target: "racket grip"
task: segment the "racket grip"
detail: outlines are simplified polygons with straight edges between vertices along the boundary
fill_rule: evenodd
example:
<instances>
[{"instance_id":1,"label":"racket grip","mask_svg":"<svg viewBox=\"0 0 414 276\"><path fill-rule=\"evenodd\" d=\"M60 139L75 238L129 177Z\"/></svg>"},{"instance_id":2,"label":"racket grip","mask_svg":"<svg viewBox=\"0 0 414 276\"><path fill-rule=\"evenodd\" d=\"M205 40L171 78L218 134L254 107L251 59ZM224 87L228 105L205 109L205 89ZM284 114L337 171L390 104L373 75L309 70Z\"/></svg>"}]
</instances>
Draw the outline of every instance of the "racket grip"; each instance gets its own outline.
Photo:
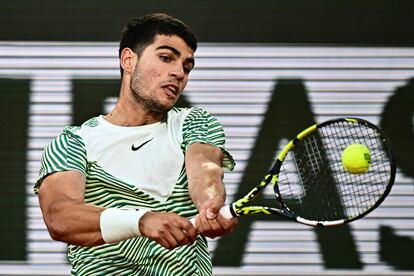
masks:
<instances>
[{"instance_id":1,"label":"racket grip","mask_svg":"<svg viewBox=\"0 0 414 276\"><path fill-rule=\"evenodd\" d=\"M221 214L224 218L229 219L233 218L233 216L230 210L231 206L229 205L225 205L220 209L219 214ZM194 225L192 226L196 226L195 221L197 216L190 219L190 222Z\"/></svg>"}]
</instances>

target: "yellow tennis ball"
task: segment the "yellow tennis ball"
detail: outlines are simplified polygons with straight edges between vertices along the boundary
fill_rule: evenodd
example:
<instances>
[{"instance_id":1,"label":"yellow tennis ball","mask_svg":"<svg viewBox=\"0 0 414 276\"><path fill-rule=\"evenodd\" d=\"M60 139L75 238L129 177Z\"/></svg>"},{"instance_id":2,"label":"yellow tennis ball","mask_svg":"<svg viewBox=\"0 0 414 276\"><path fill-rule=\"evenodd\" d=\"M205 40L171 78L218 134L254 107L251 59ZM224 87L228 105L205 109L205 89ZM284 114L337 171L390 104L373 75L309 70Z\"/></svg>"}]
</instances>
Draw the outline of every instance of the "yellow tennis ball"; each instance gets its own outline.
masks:
<instances>
[{"instance_id":1,"label":"yellow tennis ball","mask_svg":"<svg viewBox=\"0 0 414 276\"><path fill-rule=\"evenodd\" d=\"M345 148L342 154L341 158L344 169L350 173L355 174L359 174L367 172L371 163L371 155L369 149L365 145L359 144L351 144Z\"/></svg>"}]
</instances>

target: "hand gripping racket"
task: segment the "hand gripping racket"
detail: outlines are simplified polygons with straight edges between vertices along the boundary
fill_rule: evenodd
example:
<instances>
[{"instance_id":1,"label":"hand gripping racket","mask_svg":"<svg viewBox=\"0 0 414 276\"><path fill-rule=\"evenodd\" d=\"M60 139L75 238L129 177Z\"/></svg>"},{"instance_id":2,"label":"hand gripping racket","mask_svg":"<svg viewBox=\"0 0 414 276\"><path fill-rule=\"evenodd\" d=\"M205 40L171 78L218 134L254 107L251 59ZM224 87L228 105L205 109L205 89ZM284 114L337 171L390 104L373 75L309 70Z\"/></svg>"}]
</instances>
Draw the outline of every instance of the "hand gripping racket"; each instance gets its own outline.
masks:
<instances>
[{"instance_id":1,"label":"hand gripping racket","mask_svg":"<svg viewBox=\"0 0 414 276\"><path fill-rule=\"evenodd\" d=\"M389 141L381 130L373 124L365 120L357 118L340 118L313 125L299 133L296 137L288 143L280 153L272 167L259 184L243 197L230 204L222 207L220 213L226 218L238 217L253 214L268 214L281 215L303 224L311 226L332 226L347 223L363 217L380 205L390 191L395 179L396 169L394 155ZM363 144L370 150L371 158L371 163L366 173L353 174L344 169L341 159L341 155L345 148L352 144ZM275 199L275 207L263 206L254 206L250 203L260 194L269 183L272 183ZM191 221L195 226L195 217Z\"/></svg>"}]
</instances>

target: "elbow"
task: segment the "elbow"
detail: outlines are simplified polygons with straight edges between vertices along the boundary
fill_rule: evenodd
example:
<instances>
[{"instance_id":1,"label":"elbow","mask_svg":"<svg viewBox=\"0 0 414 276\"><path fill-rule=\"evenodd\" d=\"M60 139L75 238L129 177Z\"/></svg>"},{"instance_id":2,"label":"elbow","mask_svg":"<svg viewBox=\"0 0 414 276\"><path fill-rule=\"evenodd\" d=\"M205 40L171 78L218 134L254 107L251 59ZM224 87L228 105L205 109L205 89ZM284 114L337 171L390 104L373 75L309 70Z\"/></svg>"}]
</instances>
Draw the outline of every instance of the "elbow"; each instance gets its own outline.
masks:
<instances>
[{"instance_id":1,"label":"elbow","mask_svg":"<svg viewBox=\"0 0 414 276\"><path fill-rule=\"evenodd\" d=\"M49 218L44 218L49 234L52 239L56 241L61 241L65 242L66 241L65 236L66 238L67 233L65 233L64 227L60 221L52 215L53 216L49 216Z\"/></svg>"},{"instance_id":2,"label":"elbow","mask_svg":"<svg viewBox=\"0 0 414 276\"><path fill-rule=\"evenodd\" d=\"M68 235L67 231L68 227L65 226L65 222L56 206L52 205L47 212L44 212L43 217L48 231L51 238L56 241L61 241L65 242L66 240L66 236Z\"/></svg>"},{"instance_id":3,"label":"elbow","mask_svg":"<svg viewBox=\"0 0 414 276\"><path fill-rule=\"evenodd\" d=\"M60 241L65 242L64 236L53 229L50 228L52 227L48 227L48 231L51 238L55 241Z\"/></svg>"}]
</instances>

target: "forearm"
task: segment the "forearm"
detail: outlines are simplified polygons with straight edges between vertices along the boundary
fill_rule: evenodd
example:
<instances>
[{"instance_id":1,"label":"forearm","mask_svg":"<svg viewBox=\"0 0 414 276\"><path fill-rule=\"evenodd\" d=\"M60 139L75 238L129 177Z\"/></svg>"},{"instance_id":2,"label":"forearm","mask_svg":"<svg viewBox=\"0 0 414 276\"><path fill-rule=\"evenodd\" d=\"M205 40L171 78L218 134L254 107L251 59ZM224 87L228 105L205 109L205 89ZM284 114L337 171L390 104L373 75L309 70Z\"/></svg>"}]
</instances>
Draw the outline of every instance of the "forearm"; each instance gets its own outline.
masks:
<instances>
[{"instance_id":1,"label":"forearm","mask_svg":"<svg viewBox=\"0 0 414 276\"><path fill-rule=\"evenodd\" d=\"M199 212L195 219L195 223L198 231L208 237L213 238L220 236L232 231L237 223L237 219L226 219L219 215L220 209L225 204L225 190L223 182L223 171L221 167L223 156L223 152L218 148L211 145L201 144L194 144L189 147L186 156L186 166L189 185L189 192L191 197Z\"/></svg>"},{"instance_id":2,"label":"forearm","mask_svg":"<svg viewBox=\"0 0 414 276\"><path fill-rule=\"evenodd\" d=\"M196 145L191 145L186 156L186 166L189 185L189 192L192 199L198 209L205 202L214 198L219 198L224 202L226 196L223 181L223 172L221 165L223 154L221 150L211 145L198 144Z\"/></svg>"},{"instance_id":3,"label":"forearm","mask_svg":"<svg viewBox=\"0 0 414 276\"><path fill-rule=\"evenodd\" d=\"M134 209L129 210L113 208L105 209L91 205L81 204L75 204L69 201L67 202L60 202L53 207L53 215L47 215L51 219L47 224L51 235L53 239L62 241L71 244L83 246L92 246L101 245L107 243L113 243L139 236L144 236L153 240L165 247L171 249L181 245L193 243L196 238L198 233L191 223L186 219L172 213L138 211Z\"/></svg>"},{"instance_id":4,"label":"forearm","mask_svg":"<svg viewBox=\"0 0 414 276\"><path fill-rule=\"evenodd\" d=\"M196 170L189 177L189 192L192 199L194 203L198 208L205 202L214 198L220 198L224 201L226 196L224 187L222 179L223 177L223 172L220 166L212 162L205 162Z\"/></svg>"},{"instance_id":5,"label":"forearm","mask_svg":"<svg viewBox=\"0 0 414 276\"><path fill-rule=\"evenodd\" d=\"M87 246L101 245L105 243L102 237L100 227L100 217L101 213L104 209L103 208L74 201L70 199L65 199L57 201L50 205L48 209L44 211L44 218L50 234L53 239L76 245Z\"/></svg>"}]
</instances>

